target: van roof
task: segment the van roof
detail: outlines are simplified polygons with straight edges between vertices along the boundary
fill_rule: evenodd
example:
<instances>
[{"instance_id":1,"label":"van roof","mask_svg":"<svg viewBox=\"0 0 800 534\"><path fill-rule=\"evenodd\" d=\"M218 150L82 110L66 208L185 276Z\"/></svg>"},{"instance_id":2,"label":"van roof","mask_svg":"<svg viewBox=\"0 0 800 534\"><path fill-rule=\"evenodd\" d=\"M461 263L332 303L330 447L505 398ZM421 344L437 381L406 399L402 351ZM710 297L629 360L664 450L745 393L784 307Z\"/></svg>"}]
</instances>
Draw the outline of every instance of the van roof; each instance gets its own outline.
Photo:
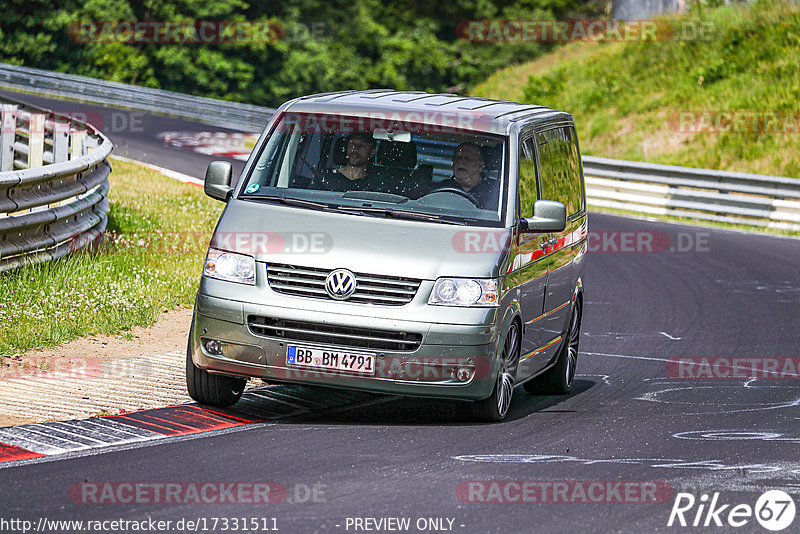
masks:
<instances>
[{"instance_id":1,"label":"van roof","mask_svg":"<svg viewBox=\"0 0 800 534\"><path fill-rule=\"evenodd\" d=\"M519 121L545 123L566 120L573 123L573 117L568 113L537 105L521 104L514 101L492 99L444 93L433 94L420 91L398 91L387 89L372 89L368 90L330 92L301 97L289 103L284 111L332 113L359 116L366 114L380 113L412 122L437 123L444 121L472 130L500 133L506 133L511 124Z\"/></svg>"}]
</instances>

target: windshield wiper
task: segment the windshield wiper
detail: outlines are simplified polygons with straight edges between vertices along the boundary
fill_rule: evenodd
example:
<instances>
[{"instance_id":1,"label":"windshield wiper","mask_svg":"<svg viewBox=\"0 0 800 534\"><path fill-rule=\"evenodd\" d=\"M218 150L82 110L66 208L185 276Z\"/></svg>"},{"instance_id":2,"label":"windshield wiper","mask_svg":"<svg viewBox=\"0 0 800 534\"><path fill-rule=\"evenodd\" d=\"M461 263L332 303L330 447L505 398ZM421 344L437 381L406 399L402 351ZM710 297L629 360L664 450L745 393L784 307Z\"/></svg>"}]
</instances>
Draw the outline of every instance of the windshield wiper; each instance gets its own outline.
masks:
<instances>
[{"instance_id":1,"label":"windshield wiper","mask_svg":"<svg viewBox=\"0 0 800 534\"><path fill-rule=\"evenodd\" d=\"M465 222L444 219L437 215L404 210L398 210L391 208L368 207L346 206L336 206L337 210L353 213L362 213L360 214L372 213L381 214L387 217L406 219L432 221L454 225L466 225ZM287 205L309 207L321 209L330 209L333 207L324 203L290 197L284 195L248 194L246 198L251 199L273 201Z\"/></svg>"},{"instance_id":2,"label":"windshield wiper","mask_svg":"<svg viewBox=\"0 0 800 534\"><path fill-rule=\"evenodd\" d=\"M261 200L277 201L283 204L297 206L311 207L323 209L327 209L331 207L328 204L290 197L286 197L285 195L276 196L278 195L268 195L248 194L246 198L253 198Z\"/></svg>"},{"instance_id":3,"label":"windshield wiper","mask_svg":"<svg viewBox=\"0 0 800 534\"><path fill-rule=\"evenodd\" d=\"M373 213L382 214L388 217L417 220L433 221L446 224L459 225L464 225L467 223L442 218L438 215L422 213L405 210L398 210L391 208L368 207L346 206L338 206L337 210L355 213Z\"/></svg>"}]
</instances>

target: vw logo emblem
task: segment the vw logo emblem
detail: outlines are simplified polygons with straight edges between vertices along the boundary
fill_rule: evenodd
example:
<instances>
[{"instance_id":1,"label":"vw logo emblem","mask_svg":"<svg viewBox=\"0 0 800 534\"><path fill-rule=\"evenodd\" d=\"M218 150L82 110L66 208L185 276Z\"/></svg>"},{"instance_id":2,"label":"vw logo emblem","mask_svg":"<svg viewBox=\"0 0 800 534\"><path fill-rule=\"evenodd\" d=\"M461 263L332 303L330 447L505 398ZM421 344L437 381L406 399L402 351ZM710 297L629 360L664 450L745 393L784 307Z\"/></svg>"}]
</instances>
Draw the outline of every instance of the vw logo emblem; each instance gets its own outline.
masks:
<instances>
[{"instance_id":1,"label":"vw logo emblem","mask_svg":"<svg viewBox=\"0 0 800 534\"><path fill-rule=\"evenodd\" d=\"M343 300L347 299L355 292L357 285L356 277L352 272L346 269L337 269L329 273L325 281L325 287L328 294L331 298L338 300Z\"/></svg>"}]
</instances>

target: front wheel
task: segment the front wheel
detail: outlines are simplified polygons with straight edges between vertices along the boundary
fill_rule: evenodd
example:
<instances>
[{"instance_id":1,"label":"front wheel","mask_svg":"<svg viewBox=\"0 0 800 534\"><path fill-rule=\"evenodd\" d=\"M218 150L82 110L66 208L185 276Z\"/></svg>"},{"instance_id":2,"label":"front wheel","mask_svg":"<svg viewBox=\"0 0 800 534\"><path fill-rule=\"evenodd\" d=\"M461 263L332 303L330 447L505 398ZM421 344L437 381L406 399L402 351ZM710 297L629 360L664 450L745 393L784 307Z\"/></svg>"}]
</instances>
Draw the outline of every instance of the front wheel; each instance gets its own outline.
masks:
<instances>
[{"instance_id":1,"label":"front wheel","mask_svg":"<svg viewBox=\"0 0 800 534\"><path fill-rule=\"evenodd\" d=\"M507 415L513 394L516 370L518 362L519 330L517 323L512 322L505 339L500 360L501 366L492 394L486 399L473 403L473 411L476 419L480 421L495 422L502 421Z\"/></svg>"},{"instance_id":2,"label":"front wheel","mask_svg":"<svg viewBox=\"0 0 800 534\"><path fill-rule=\"evenodd\" d=\"M577 299L572 309L569 327L567 331L567 336L561 347L556 365L540 376L527 382L523 386L526 392L538 394L553 394L560 395L570 393L574 380L578 355L578 351L582 313L581 300Z\"/></svg>"},{"instance_id":3,"label":"front wheel","mask_svg":"<svg viewBox=\"0 0 800 534\"><path fill-rule=\"evenodd\" d=\"M191 333L194 329L194 323L192 323L186 358L186 380L188 392L191 398L201 404L219 407L226 407L235 404L242 396L246 383L246 379L213 374L196 366L192 360Z\"/></svg>"}]
</instances>

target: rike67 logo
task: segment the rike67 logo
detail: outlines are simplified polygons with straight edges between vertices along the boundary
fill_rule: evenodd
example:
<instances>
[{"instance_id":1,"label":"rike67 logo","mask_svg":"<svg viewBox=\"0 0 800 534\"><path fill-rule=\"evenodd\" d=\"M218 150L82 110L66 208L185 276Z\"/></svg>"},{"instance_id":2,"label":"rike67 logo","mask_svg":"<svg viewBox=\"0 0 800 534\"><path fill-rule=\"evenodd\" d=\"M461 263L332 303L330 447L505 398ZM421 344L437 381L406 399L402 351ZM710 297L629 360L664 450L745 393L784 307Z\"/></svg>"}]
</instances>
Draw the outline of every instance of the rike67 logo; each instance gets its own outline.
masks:
<instances>
[{"instance_id":1,"label":"rike67 logo","mask_svg":"<svg viewBox=\"0 0 800 534\"><path fill-rule=\"evenodd\" d=\"M727 526L736 528L752 524L753 517L763 528L773 531L781 531L789 527L793 523L796 512L795 502L791 496L782 490L769 490L762 494L756 501L754 507L743 503L739 504L721 503L719 492L715 492L710 498L708 494L702 494L698 500L693 494L682 492L677 494L670 515L667 526L696 527Z\"/></svg>"}]
</instances>

